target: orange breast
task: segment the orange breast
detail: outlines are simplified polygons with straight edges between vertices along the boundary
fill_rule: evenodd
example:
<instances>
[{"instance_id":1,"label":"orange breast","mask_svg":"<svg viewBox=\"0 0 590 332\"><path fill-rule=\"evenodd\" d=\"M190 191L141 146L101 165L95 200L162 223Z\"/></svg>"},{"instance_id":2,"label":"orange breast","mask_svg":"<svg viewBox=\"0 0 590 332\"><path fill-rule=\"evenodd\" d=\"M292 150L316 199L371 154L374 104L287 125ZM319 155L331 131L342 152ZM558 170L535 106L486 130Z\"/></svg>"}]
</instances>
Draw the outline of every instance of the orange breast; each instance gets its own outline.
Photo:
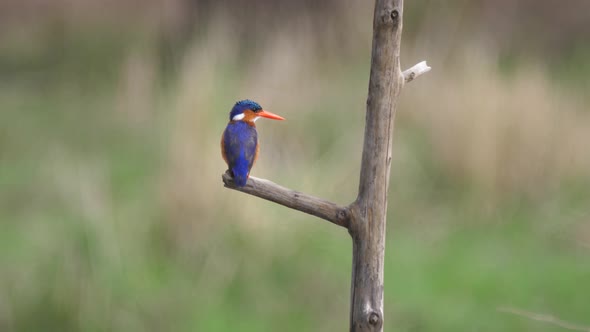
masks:
<instances>
[{"instance_id":1,"label":"orange breast","mask_svg":"<svg viewBox=\"0 0 590 332\"><path fill-rule=\"evenodd\" d=\"M225 147L224 140L225 130L222 134L221 139L220 146L221 144L221 150L222 158L223 158L225 162L228 166L229 167L228 159L227 159Z\"/></svg>"}]
</instances>

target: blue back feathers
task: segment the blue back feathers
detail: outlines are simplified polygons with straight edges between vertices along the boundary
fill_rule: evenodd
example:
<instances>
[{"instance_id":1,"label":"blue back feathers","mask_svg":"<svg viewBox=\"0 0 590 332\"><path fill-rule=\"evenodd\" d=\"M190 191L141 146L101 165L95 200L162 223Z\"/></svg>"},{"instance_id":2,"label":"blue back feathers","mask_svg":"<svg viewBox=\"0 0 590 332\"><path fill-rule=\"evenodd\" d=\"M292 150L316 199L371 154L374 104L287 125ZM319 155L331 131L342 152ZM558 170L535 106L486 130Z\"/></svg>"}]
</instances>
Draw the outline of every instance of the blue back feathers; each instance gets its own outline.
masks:
<instances>
[{"instance_id":1,"label":"blue back feathers","mask_svg":"<svg viewBox=\"0 0 590 332\"><path fill-rule=\"evenodd\" d=\"M262 108L259 104L251 100L245 99L247 100L243 100L236 102L236 103L232 109L229 116L229 119L232 120L234 116L242 113L246 110L250 110L255 111L261 110Z\"/></svg>"},{"instance_id":2,"label":"blue back feathers","mask_svg":"<svg viewBox=\"0 0 590 332\"><path fill-rule=\"evenodd\" d=\"M242 121L233 121L228 124L223 135L223 141L226 159L233 175L234 181L238 186L245 186L251 169L256 158L258 142L256 128ZM235 109L238 104L236 104Z\"/></svg>"}]
</instances>

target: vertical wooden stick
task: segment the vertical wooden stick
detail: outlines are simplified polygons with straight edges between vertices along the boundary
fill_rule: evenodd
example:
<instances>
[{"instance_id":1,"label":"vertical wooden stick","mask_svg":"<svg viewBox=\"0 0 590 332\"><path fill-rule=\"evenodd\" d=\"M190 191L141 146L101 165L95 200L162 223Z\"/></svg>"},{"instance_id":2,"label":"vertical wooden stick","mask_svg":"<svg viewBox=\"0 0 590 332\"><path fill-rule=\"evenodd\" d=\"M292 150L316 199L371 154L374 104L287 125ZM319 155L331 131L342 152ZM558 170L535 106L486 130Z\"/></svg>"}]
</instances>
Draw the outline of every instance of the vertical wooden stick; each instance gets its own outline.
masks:
<instances>
[{"instance_id":1,"label":"vertical wooden stick","mask_svg":"<svg viewBox=\"0 0 590 332\"><path fill-rule=\"evenodd\" d=\"M353 260L351 294L350 331L383 331L383 278L387 203L392 147L392 139L396 101L404 82L404 77L401 71L399 59L402 26L403 0L376 0L374 15L371 67L367 104L364 143L362 157L359 191L357 199L351 206L351 217L349 228L353 241Z\"/></svg>"}]
</instances>

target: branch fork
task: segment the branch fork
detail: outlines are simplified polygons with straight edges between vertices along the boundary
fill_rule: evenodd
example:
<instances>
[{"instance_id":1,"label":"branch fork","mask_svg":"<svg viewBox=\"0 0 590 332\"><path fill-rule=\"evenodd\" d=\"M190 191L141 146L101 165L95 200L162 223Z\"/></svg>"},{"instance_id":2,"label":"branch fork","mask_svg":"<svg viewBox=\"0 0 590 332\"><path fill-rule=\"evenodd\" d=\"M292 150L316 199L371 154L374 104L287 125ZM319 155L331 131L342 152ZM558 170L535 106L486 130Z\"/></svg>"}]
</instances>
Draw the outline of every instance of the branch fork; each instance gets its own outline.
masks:
<instances>
[{"instance_id":1,"label":"branch fork","mask_svg":"<svg viewBox=\"0 0 590 332\"><path fill-rule=\"evenodd\" d=\"M245 187L240 187L236 186L228 169L222 176L224 187L255 196L320 218L342 227L349 229L350 210L353 206L354 202L347 206L342 206L321 198L312 196L298 191L281 186L273 182L268 180L250 176ZM432 69L423 61L402 72L406 84Z\"/></svg>"}]
</instances>

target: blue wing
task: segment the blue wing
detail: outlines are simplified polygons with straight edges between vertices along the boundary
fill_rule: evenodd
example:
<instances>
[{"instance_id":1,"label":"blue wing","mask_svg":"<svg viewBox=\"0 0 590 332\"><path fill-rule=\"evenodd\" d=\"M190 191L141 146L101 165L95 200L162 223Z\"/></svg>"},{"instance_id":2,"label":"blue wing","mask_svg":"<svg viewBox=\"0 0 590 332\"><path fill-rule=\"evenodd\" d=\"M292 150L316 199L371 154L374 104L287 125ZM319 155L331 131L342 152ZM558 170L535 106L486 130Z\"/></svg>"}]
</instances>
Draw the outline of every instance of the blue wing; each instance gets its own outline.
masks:
<instances>
[{"instance_id":1,"label":"blue wing","mask_svg":"<svg viewBox=\"0 0 590 332\"><path fill-rule=\"evenodd\" d=\"M233 174L234 182L239 186L245 186L251 169L255 160L257 149L257 133L254 127L240 121L228 124L223 136L223 147L225 158L229 168Z\"/></svg>"}]
</instances>

